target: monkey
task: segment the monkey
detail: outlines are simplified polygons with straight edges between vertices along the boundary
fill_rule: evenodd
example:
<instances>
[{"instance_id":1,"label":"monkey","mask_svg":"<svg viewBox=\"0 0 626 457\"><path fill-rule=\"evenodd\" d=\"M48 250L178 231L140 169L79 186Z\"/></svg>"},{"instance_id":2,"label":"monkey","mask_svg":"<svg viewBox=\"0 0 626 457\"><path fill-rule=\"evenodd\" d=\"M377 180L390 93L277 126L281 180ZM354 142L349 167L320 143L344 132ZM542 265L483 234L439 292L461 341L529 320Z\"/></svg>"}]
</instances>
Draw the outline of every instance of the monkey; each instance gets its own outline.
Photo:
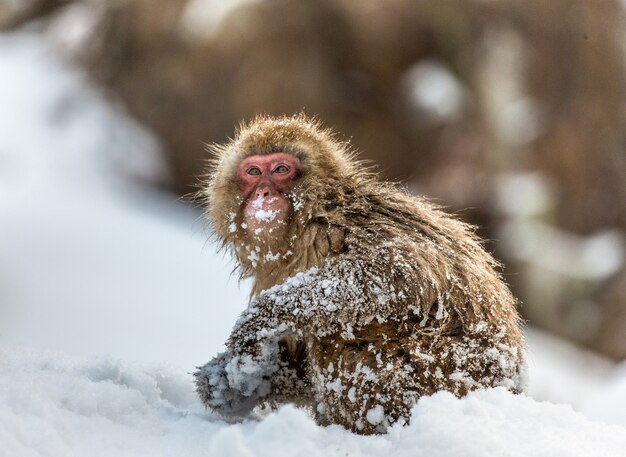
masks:
<instances>
[{"instance_id":1,"label":"monkey","mask_svg":"<svg viewBox=\"0 0 626 457\"><path fill-rule=\"evenodd\" d=\"M243 418L257 406L277 407L290 402L309 410L319 425L338 424L357 434L385 433L392 424L408 424L411 409L420 398L444 389L460 397L476 389L501 386L517 394L524 390L525 376L524 342L515 299L499 273L500 265L483 247L473 227L444 212L441 207L383 180L355 157L354 149L315 119L300 114L278 117L260 115L240 127L231 142L211 147L215 155L201 193L207 205L206 214L222 246L231 250L239 265L241 276L253 278L250 302L234 326L224 351L194 372L197 393L204 405L225 417Z\"/></svg>"}]
</instances>

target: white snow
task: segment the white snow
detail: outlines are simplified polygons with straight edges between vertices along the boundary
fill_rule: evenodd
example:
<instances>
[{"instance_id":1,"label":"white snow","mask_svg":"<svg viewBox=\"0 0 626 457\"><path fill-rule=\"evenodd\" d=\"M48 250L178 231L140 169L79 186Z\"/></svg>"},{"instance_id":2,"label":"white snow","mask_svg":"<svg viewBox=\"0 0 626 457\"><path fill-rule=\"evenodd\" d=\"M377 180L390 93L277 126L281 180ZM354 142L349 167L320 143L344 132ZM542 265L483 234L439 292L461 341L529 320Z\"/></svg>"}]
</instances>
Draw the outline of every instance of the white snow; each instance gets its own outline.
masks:
<instances>
[{"instance_id":1,"label":"white snow","mask_svg":"<svg viewBox=\"0 0 626 457\"><path fill-rule=\"evenodd\" d=\"M304 456L493 456L600 457L623 456L626 449L626 429L590 421L567 406L538 402L528 397L514 395L503 389L476 392L461 400L448 393L440 393L420 401L413 410L410 425L403 427L395 425L387 435L363 437L351 434L337 426L319 427L306 413L291 406L234 424L227 424L202 410L195 398L189 373L163 364L136 365L109 358L77 358L58 353L4 345L0 352L0 455L7 456L168 456ZM373 408L369 421L381 421L382 408Z\"/></svg>"},{"instance_id":2,"label":"white snow","mask_svg":"<svg viewBox=\"0 0 626 457\"><path fill-rule=\"evenodd\" d=\"M377 405L367 411L366 418L370 424L375 425L382 423L385 418L384 411L383 407L381 405Z\"/></svg>"},{"instance_id":3,"label":"white snow","mask_svg":"<svg viewBox=\"0 0 626 457\"><path fill-rule=\"evenodd\" d=\"M198 212L172 198L130 183L128 174L148 180L164 180L163 166L154 139L87 85L85 78L56 59L50 49L33 36L0 37L0 169L0 340L40 346L86 355L107 354L142 361L169 360L191 371L217 352L229 333L230 325L245 304L246 290L238 291L236 278L231 278L232 263L216 255Z\"/></svg>"},{"instance_id":4,"label":"white snow","mask_svg":"<svg viewBox=\"0 0 626 457\"><path fill-rule=\"evenodd\" d=\"M626 426L626 362L622 362L617 368L609 372L606 380L600 389L593 389L581 402L580 409L588 417L596 420Z\"/></svg>"},{"instance_id":5,"label":"white snow","mask_svg":"<svg viewBox=\"0 0 626 457\"><path fill-rule=\"evenodd\" d=\"M131 184L128 174L155 181L164 177L156 145L149 135L91 89L81 76L61 62L35 36L0 36L0 241L0 457L45 456L322 456L626 456L626 369L535 332L528 332L530 348L530 395L536 399L570 403L577 410L496 389L474 393L461 400L442 392L416 404L409 426L394 426L387 435L365 437L351 434L337 426L319 427L304 411L288 406L274 413L260 412L240 423L228 424L203 408L194 393L190 370L216 355L246 301L247 289L240 290L230 274L231 263L216 255L198 218L199 213L172 199ZM382 413L374 408L368 418L376 422Z\"/></svg>"},{"instance_id":6,"label":"white snow","mask_svg":"<svg viewBox=\"0 0 626 457\"><path fill-rule=\"evenodd\" d=\"M263 205L266 204L270 205L279 200L275 197L267 198L260 196L254 200L250 202L251 208L255 210L253 214L254 218L259 221L268 222L273 221L276 217L280 211L269 209L263 209Z\"/></svg>"},{"instance_id":7,"label":"white snow","mask_svg":"<svg viewBox=\"0 0 626 457\"><path fill-rule=\"evenodd\" d=\"M267 221L265 222L271 221L275 218L278 213L277 211L269 210L258 209L254 214L254 216L257 220L262 221Z\"/></svg>"}]
</instances>

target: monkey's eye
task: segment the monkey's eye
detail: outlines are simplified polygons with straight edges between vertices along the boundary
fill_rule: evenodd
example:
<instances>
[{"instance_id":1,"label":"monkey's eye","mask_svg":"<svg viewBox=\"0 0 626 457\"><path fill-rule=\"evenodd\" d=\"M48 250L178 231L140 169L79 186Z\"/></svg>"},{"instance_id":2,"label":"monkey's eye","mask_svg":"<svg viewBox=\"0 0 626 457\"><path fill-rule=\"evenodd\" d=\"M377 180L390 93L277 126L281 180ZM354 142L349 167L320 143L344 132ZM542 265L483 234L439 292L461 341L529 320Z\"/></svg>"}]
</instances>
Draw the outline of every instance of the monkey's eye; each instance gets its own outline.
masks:
<instances>
[{"instance_id":1,"label":"monkey's eye","mask_svg":"<svg viewBox=\"0 0 626 457\"><path fill-rule=\"evenodd\" d=\"M252 167L247 170L247 174L249 175L256 176L261 175L261 170L257 167Z\"/></svg>"},{"instance_id":2,"label":"monkey's eye","mask_svg":"<svg viewBox=\"0 0 626 457\"><path fill-rule=\"evenodd\" d=\"M283 174L288 172L289 170L289 168L285 165L279 165L274 171L274 173Z\"/></svg>"}]
</instances>

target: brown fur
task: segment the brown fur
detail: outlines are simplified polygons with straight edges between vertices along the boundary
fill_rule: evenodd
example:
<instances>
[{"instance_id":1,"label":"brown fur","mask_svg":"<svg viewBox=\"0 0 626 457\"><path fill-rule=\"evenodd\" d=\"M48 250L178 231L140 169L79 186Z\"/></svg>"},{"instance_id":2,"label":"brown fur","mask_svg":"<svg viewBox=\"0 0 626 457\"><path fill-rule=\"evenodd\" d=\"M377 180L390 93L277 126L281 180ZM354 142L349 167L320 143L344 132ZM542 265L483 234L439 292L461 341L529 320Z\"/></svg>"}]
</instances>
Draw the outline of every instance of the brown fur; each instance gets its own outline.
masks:
<instances>
[{"instance_id":1,"label":"brown fur","mask_svg":"<svg viewBox=\"0 0 626 457\"><path fill-rule=\"evenodd\" d=\"M233 142L215 149L216 157L206 190L209 217L220 240L233 251L240 264L242 276L254 278L251 309L239 322L229 341L230 356L250 353L260 365L271 339L258 337L259 329L289 327L270 336L279 342L282 369L272 368L272 390L259 396L257 402L275 404L291 401L312 407L320 423L338 423L360 434L381 431L396 420L408 420L408 411L420 396L447 389L460 396L475 388L502 385L519 392L523 365L523 343L513 297L496 270L498 266L476 238L471 227L445 214L435 205L382 182L353 158L348 146L335 140L332 134L303 116L280 118L259 117L241 128ZM236 166L246 156L280 151L289 152L300 158L302 172L289 197L297 209L280 235L259 243L241 228L243 200L234 179ZM328 296L336 311L327 312L315 302L294 317L293 310L324 296L315 278L310 286L284 289L295 273L319 269L320 278L345 280L346 276L357 278L356 292L351 292L354 281L339 284ZM202 369L198 375L200 396L212 407L215 387L203 381ZM368 412L379 404L385 412L384 422L368 421Z\"/></svg>"}]
</instances>

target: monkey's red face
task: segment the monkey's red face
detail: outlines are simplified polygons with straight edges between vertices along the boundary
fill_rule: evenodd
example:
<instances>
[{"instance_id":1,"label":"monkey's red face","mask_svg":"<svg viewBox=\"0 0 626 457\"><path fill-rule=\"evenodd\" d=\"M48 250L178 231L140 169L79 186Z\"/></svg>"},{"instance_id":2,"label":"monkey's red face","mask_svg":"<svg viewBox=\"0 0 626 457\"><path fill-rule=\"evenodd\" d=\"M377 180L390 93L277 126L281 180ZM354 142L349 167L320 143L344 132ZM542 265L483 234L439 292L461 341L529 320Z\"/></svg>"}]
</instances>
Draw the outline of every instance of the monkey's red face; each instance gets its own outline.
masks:
<instances>
[{"instance_id":1,"label":"monkey's red face","mask_svg":"<svg viewBox=\"0 0 626 457\"><path fill-rule=\"evenodd\" d=\"M286 195L293 185L299 173L299 160L290 154L280 152L267 155L256 155L248 157L241 162L237 170L237 182L246 200L244 212L245 221L251 229L271 228L281 224L288 218L291 208L291 204Z\"/></svg>"}]
</instances>

